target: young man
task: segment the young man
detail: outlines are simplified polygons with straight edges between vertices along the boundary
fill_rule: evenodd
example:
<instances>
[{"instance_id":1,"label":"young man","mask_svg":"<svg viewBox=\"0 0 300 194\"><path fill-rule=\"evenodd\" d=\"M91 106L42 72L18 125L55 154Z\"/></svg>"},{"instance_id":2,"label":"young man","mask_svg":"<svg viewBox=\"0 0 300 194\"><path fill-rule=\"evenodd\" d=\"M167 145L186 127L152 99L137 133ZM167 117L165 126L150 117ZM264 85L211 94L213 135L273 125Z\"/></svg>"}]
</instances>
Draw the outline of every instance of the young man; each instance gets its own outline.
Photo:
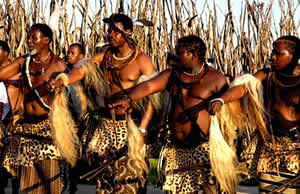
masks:
<instances>
[{"instance_id":1,"label":"young man","mask_svg":"<svg viewBox=\"0 0 300 194\"><path fill-rule=\"evenodd\" d=\"M82 59L83 59L85 52L83 45L82 45L78 43L73 43L75 44L71 44L69 47L67 55L67 68L68 72L69 72L78 66L75 65Z\"/></svg>"},{"instance_id":2,"label":"young man","mask_svg":"<svg viewBox=\"0 0 300 194\"><path fill-rule=\"evenodd\" d=\"M6 88L3 82L0 82L0 161L2 161L5 132L5 126L3 122L3 121L10 110L9 101ZM8 56L10 51L8 44L4 41L0 40L0 67L8 65L11 61ZM2 164L0 164L0 175L1 173L0 180L0 193L3 194L5 193L5 187L7 186L8 180L8 175L6 171L2 166Z\"/></svg>"},{"instance_id":3,"label":"young man","mask_svg":"<svg viewBox=\"0 0 300 194\"><path fill-rule=\"evenodd\" d=\"M1 91L0 92L1 96L0 101L1 111L0 111L1 116L0 119L3 120L9 111L10 110L9 103L7 95L7 92L5 86L3 82L0 82L0 87ZM10 50L7 43L1 40L0 41L0 67L3 67L11 63L11 61L8 55L9 55Z\"/></svg>"},{"instance_id":4,"label":"young man","mask_svg":"<svg viewBox=\"0 0 300 194\"><path fill-rule=\"evenodd\" d=\"M202 190L206 193L217 193L217 184L215 174L220 182L222 189L229 192L235 192L236 176L234 173L234 168L231 157L227 166L222 166L220 161L218 161L219 169L223 169L224 173L215 171L216 168L211 166L210 155L222 155L224 160L228 155L221 153L209 153L217 150L211 142L212 138L217 135L211 131L211 119L209 113L207 112L208 102L212 99L221 95L224 90L228 87L224 75L215 69L209 66L205 62L206 47L203 40L196 36L188 36L179 39L176 47L176 51L178 62L171 68L164 71L149 81L139 84L126 95L124 99L111 104L110 107L123 107L125 109L136 101L146 96L166 89L170 94L170 100L167 104L171 106L167 121L171 131L170 142L166 144L163 153L165 153L163 169L165 177L165 181L163 185L163 189L175 193L196 193ZM231 184L225 184L231 181ZM222 173L221 179L219 178Z\"/></svg>"},{"instance_id":5,"label":"young man","mask_svg":"<svg viewBox=\"0 0 300 194\"><path fill-rule=\"evenodd\" d=\"M3 165L8 168L12 166L20 168L20 191L26 193L61 193L61 187L59 163L61 156L53 142L54 138L51 131L48 115L54 95L55 94L47 89L48 82L52 79L59 73L65 71L66 67L62 59L55 55L49 47L52 40L52 30L45 24L35 24L29 29L28 40L28 45L30 52L29 56L17 58L14 62L7 66L0 68L0 80L7 80L12 77L17 75L21 75L21 88L23 101L22 105L24 109L24 115L22 119L18 120L14 127L14 130L10 131L10 143L4 154L4 158Z\"/></svg>"},{"instance_id":6,"label":"young man","mask_svg":"<svg viewBox=\"0 0 300 194\"><path fill-rule=\"evenodd\" d=\"M79 43L74 43L69 46L67 54L67 60L66 58L67 64L67 68L66 73L70 72L74 69L79 67L79 66L78 62L83 59L85 52L83 45ZM70 167L68 176L69 182L69 193L72 194L76 193L77 189L77 185L79 181L79 176L84 173L83 172L84 167L85 163L84 164L82 160L78 161L77 161L76 165L74 168ZM76 91L74 87L70 87L68 88L69 98L69 103L73 103L70 105L75 107L74 108L74 110L73 114L76 114L76 118L80 117L81 112L80 107L80 103L79 103L74 106L74 102L78 102L80 101L76 96Z\"/></svg>"},{"instance_id":7,"label":"young man","mask_svg":"<svg viewBox=\"0 0 300 194\"><path fill-rule=\"evenodd\" d=\"M269 135L261 130L259 130L259 135L255 135L251 134L251 139L250 143L242 153L241 157L246 160L252 173L258 173L260 185L260 192L274 192L279 193L283 192L292 193L299 191L299 186L295 186L291 181L291 184L283 185L288 180L298 176L300 165L299 151L300 145L299 131L300 115L300 68L299 64L300 52L300 39L294 36L282 36L273 43L273 49L271 55L272 69L264 69L257 72L252 79L244 79L247 82L242 82L231 88L218 99L210 104L210 110L213 115L221 110L222 104L226 104L242 98L246 96L250 97L255 95L264 97L260 101L265 109L266 114L261 114L262 121L265 121L266 128L271 136L270 140ZM248 85L257 82L264 87L255 94ZM249 116L248 112L243 112L243 114L247 114L249 119L252 124L255 117ZM233 82L233 83L243 79L243 75L241 78ZM253 114L258 114L258 111Z\"/></svg>"},{"instance_id":8,"label":"young man","mask_svg":"<svg viewBox=\"0 0 300 194\"><path fill-rule=\"evenodd\" d=\"M142 148L143 144L143 135L152 116L152 107L150 103L146 103L144 113L141 117L141 111L133 110L130 115L135 121L139 121L139 132L134 125L132 120L125 110L121 108L117 108L111 111L107 106L109 100L128 92L140 79L151 76L154 72L154 66L151 61L150 57L141 51L131 37L133 29L133 22L128 16L121 14L114 14L107 18L103 21L108 24L108 39L110 44L102 49L100 53L93 57L89 65L85 65L72 71L68 76L68 83L72 84L84 78L89 82L84 84L88 87L92 84L96 92L99 96L96 98L92 94L93 101L97 103L97 108L101 120L96 127L88 127L83 137L83 145L86 149L84 152L89 160L94 160L93 164L102 165L109 161L111 165L104 165L104 170L99 174L97 183L97 193L137 193L145 183L145 171L147 171L147 166L145 162L145 153ZM51 84L53 88L62 87L63 83L60 81L53 81ZM97 159L92 159L95 155Z\"/></svg>"}]
</instances>

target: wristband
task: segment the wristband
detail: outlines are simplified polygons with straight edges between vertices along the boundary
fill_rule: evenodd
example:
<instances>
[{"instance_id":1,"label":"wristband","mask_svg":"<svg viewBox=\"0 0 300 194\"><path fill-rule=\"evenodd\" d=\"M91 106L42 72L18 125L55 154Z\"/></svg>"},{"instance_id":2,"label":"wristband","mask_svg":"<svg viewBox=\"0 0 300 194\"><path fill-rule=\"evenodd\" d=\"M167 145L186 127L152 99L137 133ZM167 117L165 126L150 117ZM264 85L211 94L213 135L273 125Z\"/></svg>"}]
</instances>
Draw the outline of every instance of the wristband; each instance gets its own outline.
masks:
<instances>
[{"instance_id":1,"label":"wristband","mask_svg":"<svg viewBox=\"0 0 300 194\"><path fill-rule=\"evenodd\" d=\"M223 99L221 98L216 98L212 100L211 99L210 103L217 101L220 101L222 104L223 106L225 104Z\"/></svg>"},{"instance_id":2,"label":"wristband","mask_svg":"<svg viewBox=\"0 0 300 194\"><path fill-rule=\"evenodd\" d=\"M147 131L146 130L146 129L139 127L138 128L138 129L141 133L145 135Z\"/></svg>"}]
</instances>

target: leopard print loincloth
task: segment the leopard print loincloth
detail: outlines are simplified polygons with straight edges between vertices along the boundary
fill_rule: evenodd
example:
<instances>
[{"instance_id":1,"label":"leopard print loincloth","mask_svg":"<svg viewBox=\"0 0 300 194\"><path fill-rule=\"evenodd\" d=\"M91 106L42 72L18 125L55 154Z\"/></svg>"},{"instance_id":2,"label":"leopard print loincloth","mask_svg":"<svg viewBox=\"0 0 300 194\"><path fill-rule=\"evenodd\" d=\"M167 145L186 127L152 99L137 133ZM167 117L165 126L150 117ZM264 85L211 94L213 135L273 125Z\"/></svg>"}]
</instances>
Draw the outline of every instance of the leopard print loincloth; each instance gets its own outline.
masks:
<instances>
[{"instance_id":1,"label":"leopard print loincloth","mask_svg":"<svg viewBox=\"0 0 300 194\"><path fill-rule=\"evenodd\" d=\"M131 194L138 193L139 185L136 168L134 162L126 155L119 158L121 159L116 160L102 171L98 177L97 186L97 193L101 194L104 193L124 193ZM127 146L127 139L128 135L127 128L127 120L119 120L115 121L106 118L102 118L100 125L96 128L93 136L87 147L86 152L88 156L92 157L96 154L100 159L106 156Z\"/></svg>"},{"instance_id":2,"label":"leopard print loincloth","mask_svg":"<svg viewBox=\"0 0 300 194\"><path fill-rule=\"evenodd\" d=\"M137 177L136 167L134 166L134 162L126 156L122 156L119 160L115 161L100 174L98 178L97 190L97 194L107 194L111 193L122 194L136 194L140 193L138 191L140 187L140 185L139 181Z\"/></svg>"},{"instance_id":3,"label":"leopard print loincloth","mask_svg":"<svg viewBox=\"0 0 300 194\"><path fill-rule=\"evenodd\" d=\"M48 119L47 119L40 122L32 124L27 123L17 124L14 129L11 133L9 140L9 144L4 151L4 155L3 166L8 167L15 166L13 167L22 166L27 166L25 167L33 166L33 164L40 160L49 159L60 159L60 154L58 150L52 142L52 137L51 132L50 123Z\"/></svg>"},{"instance_id":4,"label":"leopard print loincloth","mask_svg":"<svg viewBox=\"0 0 300 194\"><path fill-rule=\"evenodd\" d=\"M162 189L172 191L172 193L191 193L201 190L201 185L206 184L216 184L216 180L211 170L209 159L209 147L208 142L201 144L194 148L181 148L177 146L173 145L169 143L163 148L164 156L165 163L162 168L165 179Z\"/></svg>"},{"instance_id":5,"label":"leopard print loincloth","mask_svg":"<svg viewBox=\"0 0 300 194\"><path fill-rule=\"evenodd\" d=\"M88 155L92 155L96 153L100 157L105 155L109 152L119 150L126 145L128 133L127 132L127 124L126 120L124 120L114 121L110 119L102 118L102 120L100 124L95 130L94 134L91 140L88 144L87 149L86 151Z\"/></svg>"},{"instance_id":6,"label":"leopard print loincloth","mask_svg":"<svg viewBox=\"0 0 300 194\"><path fill-rule=\"evenodd\" d=\"M254 165L257 172L277 172L279 171L297 173L299 172L300 159L299 150L300 146L300 142L294 142L287 137L275 137L275 143L263 143L260 146L260 153L258 159L258 161L254 161L254 155L257 148L258 140L258 136L254 136L249 144L245 148L245 149L241 154L241 158L247 162L248 165L252 170L251 166Z\"/></svg>"}]
</instances>

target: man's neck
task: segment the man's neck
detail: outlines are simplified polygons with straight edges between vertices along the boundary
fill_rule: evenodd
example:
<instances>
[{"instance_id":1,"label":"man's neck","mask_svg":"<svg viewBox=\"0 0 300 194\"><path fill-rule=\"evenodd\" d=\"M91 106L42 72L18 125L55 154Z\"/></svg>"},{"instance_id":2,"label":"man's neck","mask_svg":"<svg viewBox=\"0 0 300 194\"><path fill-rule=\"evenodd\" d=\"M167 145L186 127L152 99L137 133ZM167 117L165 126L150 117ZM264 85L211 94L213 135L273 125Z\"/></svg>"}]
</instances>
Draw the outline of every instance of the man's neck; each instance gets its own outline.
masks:
<instances>
[{"instance_id":1,"label":"man's neck","mask_svg":"<svg viewBox=\"0 0 300 194\"><path fill-rule=\"evenodd\" d=\"M197 75L201 73L204 69L205 64L203 62L200 62L196 63L192 64L194 65L190 65L193 67L189 69L185 69L184 72L191 74L195 74L193 75L197 74Z\"/></svg>"},{"instance_id":2,"label":"man's neck","mask_svg":"<svg viewBox=\"0 0 300 194\"><path fill-rule=\"evenodd\" d=\"M51 49L46 48L36 54L34 56L35 59L38 60L39 60L43 61L44 59L49 57L49 52L51 55L50 50Z\"/></svg>"},{"instance_id":3,"label":"man's neck","mask_svg":"<svg viewBox=\"0 0 300 194\"><path fill-rule=\"evenodd\" d=\"M300 72L299 71L299 67L296 65L292 65L292 64L290 65L284 69L278 71L274 71L277 73L288 76L299 76Z\"/></svg>"},{"instance_id":4,"label":"man's neck","mask_svg":"<svg viewBox=\"0 0 300 194\"><path fill-rule=\"evenodd\" d=\"M120 47L117 48L117 54L116 52L117 57L123 57L128 56L131 52L132 54L133 49L127 44L129 43L126 43Z\"/></svg>"}]
</instances>

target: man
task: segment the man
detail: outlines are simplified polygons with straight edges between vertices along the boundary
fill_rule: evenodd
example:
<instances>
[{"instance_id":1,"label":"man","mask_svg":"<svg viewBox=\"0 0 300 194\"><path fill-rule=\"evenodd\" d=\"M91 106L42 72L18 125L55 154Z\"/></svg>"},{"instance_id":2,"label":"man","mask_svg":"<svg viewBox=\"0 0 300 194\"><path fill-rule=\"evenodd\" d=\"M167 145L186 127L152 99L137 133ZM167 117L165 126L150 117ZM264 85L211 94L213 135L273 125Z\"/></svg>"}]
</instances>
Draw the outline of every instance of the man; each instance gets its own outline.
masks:
<instances>
[{"instance_id":1,"label":"man","mask_svg":"<svg viewBox=\"0 0 300 194\"><path fill-rule=\"evenodd\" d=\"M91 83L85 82L85 87L90 89L90 84L94 85L95 91L90 97L93 97L93 103L98 105L97 111L100 117L100 121L97 127L88 127L83 135L83 147L88 159L101 165L108 163L111 165L104 165L104 170L99 174L97 183L97 193L138 193L145 183L145 172L147 172L147 166L145 162L145 153L142 148L143 144L143 136L146 131L147 126L152 116L152 107L150 103L146 104L143 116L140 115L141 111L132 110L131 114L132 120L125 110L121 108L117 108L112 111L107 107L108 101L125 93L143 78L151 76L154 72L154 66L151 61L150 57L141 51L131 37L133 29L133 22L128 16L121 14L114 14L102 21L108 24L108 35L109 45L103 48L100 53L93 57L89 65L85 65L72 71L68 76L68 84L72 84L84 78ZM60 81L51 82L52 88L62 87L63 83ZM139 121L139 132L133 124L133 120ZM99 95L95 100L95 92Z\"/></svg>"},{"instance_id":2,"label":"man","mask_svg":"<svg viewBox=\"0 0 300 194\"><path fill-rule=\"evenodd\" d=\"M9 104L6 90L5 86L3 82L0 82L0 88L1 90L0 95L1 93L0 103L1 109L0 107L1 113L1 120L3 120L9 111ZM4 41L0 40L0 67L3 67L9 64L10 64L11 61L8 55L9 55L10 50L7 43Z\"/></svg>"},{"instance_id":3,"label":"man","mask_svg":"<svg viewBox=\"0 0 300 194\"><path fill-rule=\"evenodd\" d=\"M124 99L111 104L110 107L122 107L126 108L131 104L145 96L161 91L165 89L170 93L170 97L168 105L171 106L167 121L171 131L170 140L166 145L163 151L165 163L163 167L165 178L163 189L176 193L196 193L202 190L206 193L217 193L217 188L216 177L221 186L222 190L234 193L236 185L236 176L234 172L233 159L233 154L228 146L229 152L225 154L216 151L215 146L222 143L220 140L217 144L213 138L219 138L225 140L214 132L211 125L211 119L207 111L208 103L210 100L221 95L224 90L228 87L224 75L215 69L209 66L205 62L206 47L204 41L200 38L196 36L187 36L178 40L176 51L178 62L174 67L164 71L149 81L140 84L133 89L126 95ZM209 164L216 164L208 158L213 155L219 155L224 158L217 162L218 168ZM223 165L223 159L228 161L227 166ZM217 169L222 169L221 175ZM225 158L230 155L231 158ZM212 158L216 162L215 157Z\"/></svg>"},{"instance_id":4,"label":"man","mask_svg":"<svg viewBox=\"0 0 300 194\"><path fill-rule=\"evenodd\" d=\"M54 138L51 131L48 115L54 94L48 90L46 86L51 79L57 74L65 71L66 67L62 59L55 55L49 47L52 40L52 30L45 24L35 24L29 29L28 40L28 46L30 51L30 55L26 57L19 57L11 64L0 69L0 80L7 80L11 77L20 74L22 86L21 87L23 101L24 115L22 119L18 120L13 128L10 132L10 142L9 146L4 154L4 158L3 165L8 168L12 166L20 167L20 191L26 193L61 193L60 171L59 166L60 154L53 142Z\"/></svg>"},{"instance_id":5,"label":"man","mask_svg":"<svg viewBox=\"0 0 300 194\"><path fill-rule=\"evenodd\" d=\"M82 45L78 43L75 43L70 45L67 54L67 68L69 72L73 69L77 67L76 64L82 59L83 59L85 52L83 45Z\"/></svg>"},{"instance_id":6,"label":"man","mask_svg":"<svg viewBox=\"0 0 300 194\"><path fill-rule=\"evenodd\" d=\"M8 97L6 88L3 82L0 82L0 161L2 161L5 132L5 127L3 121L10 110ZM0 67L8 65L11 61L8 55L9 55L10 50L8 44L4 41L0 40ZM1 194L5 193L5 187L7 186L8 176L6 170L2 166L2 164L0 164L0 175L1 173L0 182L0 192Z\"/></svg>"},{"instance_id":7,"label":"man","mask_svg":"<svg viewBox=\"0 0 300 194\"><path fill-rule=\"evenodd\" d=\"M250 124L254 121L259 113L266 126L267 132L262 131L259 127L259 135L251 134L251 140L249 144L241 154L242 159L246 160L249 166L251 173L258 173L260 185L259 186L260 192L273 192L279 193L283 192L292 193L299 191L299 186L292 183L284 185L288 179L293 179L299 172L300 164L299 151L300 145L299 141L300 105L300 68L299 63L300 51L300 39L294 36L282 36L273 43L273 48L270 59L272 63L272 69L264 69L257 72L252 79L244 79L250 75L243 76L239 79L234 81L233 83L243 79L247 82L242 82L229 90L218 99L210 104L210 110L212 114L221 111L222 104L226 104L245 97L251 97L256 96L248 85L257 82L263 86L263 89L259 92L257 96L262 96L264 100L258 101L254 104L258 107L261 102L264 107L267 114L264 112L242 112L247 115ZM233 116L238 115L237 111ZM268 134L271 134L271 141ZM249 117L249 113L254 115Z\"/></svg>"},{"instance_id":8,"label":"man","mask_svg":"<svg viewBox=\"0 0 300 194\"><path fill-rule=\"evenodd\" d=\"M69 46L66 59L67 63L67 68L66 73L70 73L73 69L78 68L80 64L79 61L83 59L85 52L83 45L79 43L74 43ZM69 193L71 194L76 193L77 189L77 185L79 181L79 173L83 172L84 165L85 165L82 160L78 161L77 160L76 166L73 168L69 168L68 174L69 184ZM69 88L65 90L68 91L69 100L70 106L73 106L73 114L76 118L77 123L80 123L79 118L81 114L80 99L76 98L76 91L74 87L75 86L71 87L67 87ZM77 133L80 138L80 132L82 133L81 131Z\"/></svg>"}]
</instances>

